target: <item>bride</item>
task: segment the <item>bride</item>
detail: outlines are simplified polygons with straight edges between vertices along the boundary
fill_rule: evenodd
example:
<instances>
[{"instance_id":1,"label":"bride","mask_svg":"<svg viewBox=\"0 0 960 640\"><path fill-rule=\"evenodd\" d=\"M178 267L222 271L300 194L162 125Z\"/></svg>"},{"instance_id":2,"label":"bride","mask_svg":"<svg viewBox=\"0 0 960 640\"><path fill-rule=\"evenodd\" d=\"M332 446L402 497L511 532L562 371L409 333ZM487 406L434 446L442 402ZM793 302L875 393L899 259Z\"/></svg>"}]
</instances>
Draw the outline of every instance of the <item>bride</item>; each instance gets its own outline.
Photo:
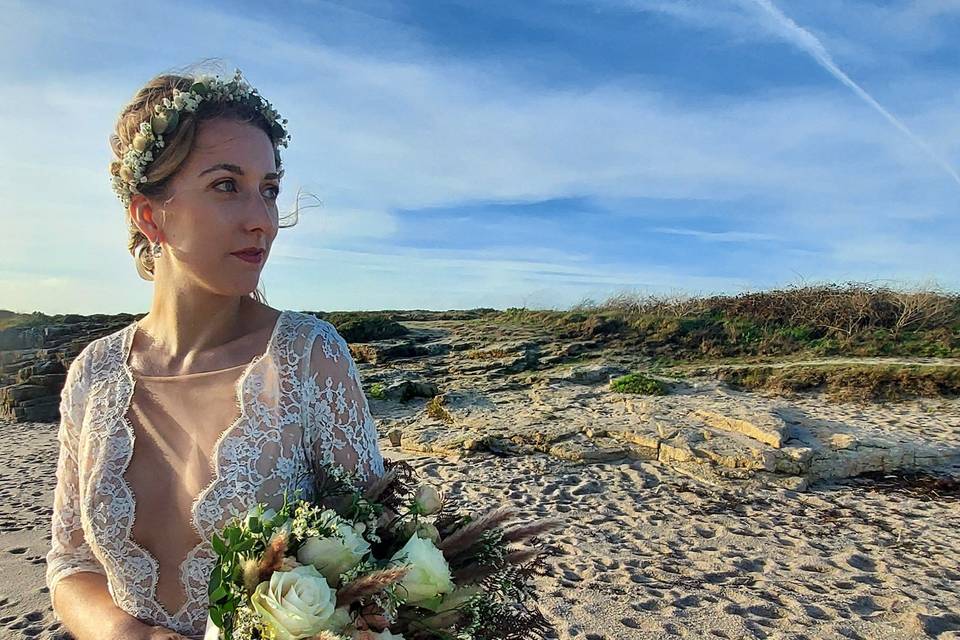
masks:
<instances>
[{"instance_id":1,"label":"bride","mask_svg":"<svg viewBox=\"0 0 960 640\"><path fill-rule=\"evenodd\" d=\"M232 77L163 74L150 80L121 111L111 143L115 158L110 167L114 189L124 207L130 234L129 247L141 277L154 282L152 305L145 317L88 344L69 366L60 404L59 449L46 579L55 616L77 640L171 640L202 637L207 616L207 582L216 557L210 542L212 534L259 501L279 510L284 492L307 486L302 479L314 463L336 462L356 471L368 486L385 472L376 430L348 344L330 323L307 313L270 308L256 287L279 227L277 201L282 173L279 149L288 145L287 121L237 73Z\"/></svg>"}]
</instances>

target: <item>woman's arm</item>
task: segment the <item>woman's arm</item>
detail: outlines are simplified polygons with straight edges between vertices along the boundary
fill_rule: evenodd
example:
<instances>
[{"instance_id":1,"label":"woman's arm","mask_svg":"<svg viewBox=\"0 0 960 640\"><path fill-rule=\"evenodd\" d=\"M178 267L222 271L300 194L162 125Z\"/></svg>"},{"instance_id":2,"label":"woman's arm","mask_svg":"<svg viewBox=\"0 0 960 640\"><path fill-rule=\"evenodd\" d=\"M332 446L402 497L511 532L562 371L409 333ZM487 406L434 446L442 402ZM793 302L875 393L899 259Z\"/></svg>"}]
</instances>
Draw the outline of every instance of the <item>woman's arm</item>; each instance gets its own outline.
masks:
<instances>
[{"instance_id":1,"label":"woman's arm","mask_svg":"<svg viewBox=\"0 0 960 640\"><path fill-rule=\"evenodd\" d=\"M116 606L108 590L105 576L96 572L80 571L65 577L59 581L53 606L56 617L76 640L139 640L149 638L150 627Z\"/></svg>"},{"instance_id":2,"label":"woman's arm","mask_svg":"<svg viewBox=\"0 0 960 640\"><path fill-rule=\"evenodd\" d=\"M79 490L79 426L82 422L86 380L83 353L70 364L60 402L59 449L51 526L51 547L47 554L46 584L50 592L55 621L60 621L77 640L137 640L151 638L155 628L146 625L116 606L108 589L105 570L87 544L81 524ZM176 634L159 635L155 638L179 638Z\"/></svg>"},{"instance_id":3,"label":"woman's arm","mask_svg":"<svg viewBox=\"0 0 960 640\"><path fill-rule=\"evenodd\" d=\"M357 471L362 487L367 488L384 474L384 462L378 446L378 434L354 359L345 340L329 322L321 321L310 351L309 371L304 388L304 407L306 436L309 444L308 454L319 464L339 464L349 471Z\"/></svg>"}]
</instances>

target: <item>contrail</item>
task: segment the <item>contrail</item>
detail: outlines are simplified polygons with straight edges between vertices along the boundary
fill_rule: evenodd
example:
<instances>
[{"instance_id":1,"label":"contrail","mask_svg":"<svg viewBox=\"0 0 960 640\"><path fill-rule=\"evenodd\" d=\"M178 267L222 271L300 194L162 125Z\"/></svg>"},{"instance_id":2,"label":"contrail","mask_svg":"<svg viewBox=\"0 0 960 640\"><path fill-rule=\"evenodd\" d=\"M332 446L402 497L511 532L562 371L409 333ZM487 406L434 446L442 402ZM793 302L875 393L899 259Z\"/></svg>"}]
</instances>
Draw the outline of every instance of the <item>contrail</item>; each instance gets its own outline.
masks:
<instances>
[{"instance_id":1,"label":"contrail","mask_svg":"<svg viewBox=\"0 0 960 640\"><path fill-rule=\"evenodd\" d=\"M819 39L780 11L770 0L741 0L741 2L749 2L758 6L769 14L784 31L784 35L796 46L812 55L827 71L851 89L908 137L944 169L960 185L960 174L944 159L937 154L931 147L918 137L855 82L844 73L834 62L829 53Z\"/></svg>"}]
</instances>

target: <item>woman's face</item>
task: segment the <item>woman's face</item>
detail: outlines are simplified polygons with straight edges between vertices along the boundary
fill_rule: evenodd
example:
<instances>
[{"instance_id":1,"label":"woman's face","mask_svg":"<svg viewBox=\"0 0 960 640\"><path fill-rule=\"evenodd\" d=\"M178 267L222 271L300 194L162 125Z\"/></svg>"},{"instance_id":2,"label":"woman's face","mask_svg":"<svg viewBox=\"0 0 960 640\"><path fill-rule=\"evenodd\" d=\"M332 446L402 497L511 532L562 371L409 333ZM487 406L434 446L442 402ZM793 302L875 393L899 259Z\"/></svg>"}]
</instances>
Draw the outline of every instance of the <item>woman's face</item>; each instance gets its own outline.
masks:
<instances>
[{"instance_id":1,"label":"woman's face","mask_svg":"<svg viewBox=\"0 0 960 640\"><path fill-rule=\"evenodd\" d=\"M166 201L151 202L153 222L160 227L159 236L164 249L157 270L167 270L171 281L182 284L189 282L223 296L244 296L256 289L260 274L278 230L278 212L276 199L280 190L273 145L266 133L254 125L220 118L200 123L192 152L171 181L170 195ZM259 263L248 262L233 254L249 247L264 249Z\"/></svg>"}]
</instances>

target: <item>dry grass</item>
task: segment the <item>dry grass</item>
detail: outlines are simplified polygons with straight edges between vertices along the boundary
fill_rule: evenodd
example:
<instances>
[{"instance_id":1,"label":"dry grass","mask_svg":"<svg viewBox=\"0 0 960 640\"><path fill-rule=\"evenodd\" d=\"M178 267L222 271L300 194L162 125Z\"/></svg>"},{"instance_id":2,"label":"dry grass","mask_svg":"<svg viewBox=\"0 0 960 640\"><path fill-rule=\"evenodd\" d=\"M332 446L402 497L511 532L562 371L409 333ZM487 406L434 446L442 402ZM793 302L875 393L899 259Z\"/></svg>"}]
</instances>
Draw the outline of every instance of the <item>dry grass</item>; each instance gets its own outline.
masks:
<instances>
[{"instance_id":1,"label":"dry grass","mask_svg":"<svg viewBox=\"0 0 960 640\"><path fill-rule=\"evenodd\" d=\"M566 311L542 311L513 308L503 313L504 320L544 326L570 339L622 340L651 355L685 361L752 356L817 355L878 356L882 355L960 357L960 295L934 289L912 290L877 286L867 283L848 283L798 286L729 296L696 297L683 295L659 296L626 293L615 296L600 304L588 299Z\"/></svg>"},{"instance_id":2,"label":"dry grass","mask_svg":"<svg viewBox=\"0 0 960 640\"><path fill-rule=\"evenodd\" d=\"M426 406L426 411L429 416L447 423L453 423L453 418L452 416L443 405L443 397L439 395L431 399Z\"/></svg>"},{"instance_id":3,"label":"dry grass","mask_svg":"<svg viewBox=\"0 0 960 640\"><path fill-rule=\"evenodd\" d=\"M920 397L946 397L960 395L960 367L893 365L804 365L783 368L767 367L733 368L719 368L716 373L718 378L736 387L751 390L761 389L784 395L810 391L824 392L829 399L837 401L894 401Z\"/></svg>"}]
</instances>

